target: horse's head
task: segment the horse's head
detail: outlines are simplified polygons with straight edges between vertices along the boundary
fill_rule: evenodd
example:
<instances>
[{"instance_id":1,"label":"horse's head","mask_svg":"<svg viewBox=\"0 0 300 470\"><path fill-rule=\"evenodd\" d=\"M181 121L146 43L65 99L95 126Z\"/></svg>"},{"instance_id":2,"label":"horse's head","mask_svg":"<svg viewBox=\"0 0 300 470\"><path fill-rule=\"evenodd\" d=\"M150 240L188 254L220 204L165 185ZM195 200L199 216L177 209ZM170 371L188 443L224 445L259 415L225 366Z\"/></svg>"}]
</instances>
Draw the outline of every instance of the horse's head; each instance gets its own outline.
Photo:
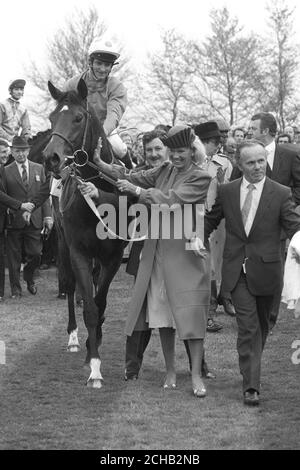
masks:
<instances>
[{"instance_id":1,"label":"horse's head","mask_svg":"<svg viewBox=\"0 0 300 470\"><path fill-rule=\"evenodd\" d=\"M61 169L65 164L66 157L73 156L76 151L83 149L89 154L96 146L101 130L99 122L93 126L91 113L87 105L87 97L88 91L84 80L80 79L76 90L64 92L59 90L49 81L48 86L51 96L57 101L57 105L54 111L49 116L51 123L52 131L51 138L44 151L46 165L47 169L59 175ZM97 119L93 112L93 120Z\"/></svg>"}]
</instances>

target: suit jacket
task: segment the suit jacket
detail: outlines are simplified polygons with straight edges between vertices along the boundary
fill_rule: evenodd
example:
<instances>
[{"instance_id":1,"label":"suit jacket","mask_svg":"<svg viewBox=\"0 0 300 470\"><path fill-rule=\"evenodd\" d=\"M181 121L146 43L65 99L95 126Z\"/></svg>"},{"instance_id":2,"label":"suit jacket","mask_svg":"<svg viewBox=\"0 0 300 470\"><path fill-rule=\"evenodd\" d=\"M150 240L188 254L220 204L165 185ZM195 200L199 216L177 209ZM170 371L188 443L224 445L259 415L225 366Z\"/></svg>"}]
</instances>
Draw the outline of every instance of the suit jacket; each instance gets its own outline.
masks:
<instances>
[{"instance_id":1,"label":"suit jacket","mask_svg":"<svg viewBox=\"0 0 300 470\"><path fill-rule=\"evenodd\" d=\"M281 230L284 229L290 239L300 228L300 217L295 210L295 204L292 199L290 189L267 178L264 185L254 221L248 236L245 232L240 209L240 187L242 178L220 186L216 202L211 211L205 215L205 235L206 241L211 232L216 228L223 217L225 218L226 238L223 256L222 277L224 291L231 292L235 287L240 276L243 263L245 259L247 284L252 295L263 296L272 295L282 287L282 276L283 272L282 259L280 250L281 246L280 238Z\"/></svg>"},{"instance_id":2,"label":"suit jacket","mask_svg":"<svg viewBox=\"0 0 300 470\"><path fill-rule=\"evenodd\" d=\"M298 206L300 203L300 156L299 147L292 144L277 144L275 150L273 166L272 171L268 165L267 167L267 176L273 180L283 185L291 188L294 201L295 201ZM235 167L231 175L231 181L241 177L242 173L237 166Z\"/></svg>"},{"instance_id":3,"label":"suit jacket","mask_svg":"<svg viewBox=\"0 0 300 470\"><path fill-rule=\"evenodd\" d=\"M21 202L8 196L4 191L5 191L3 184L2 177L3 177L4 167L0 165L0 233L4 232L6 216L7 211L7 207L14 210L18 210L21 206Z\"/></svg>"},{"instance_id":4,"label":"suit jacket","mask_svg":"<svg viewBox=\"0 0 300 470\"><path fill-rule=\"evenodd\" d=\"M31 200L39 190L41 185L45 180L45 176L43 166L33 162L29 161L29 183L27 189L24 185L17 166L16 162L14 162L4 168L4 173L3 184L8 195L22 202L27 202ZM32 225L37 229L43 228L43 218L51 216L51 212L49 198L43 205L43 206L33 211L31 218ZM16 229L23 228L25 224L21 211L17 211L14 216L11 227Z\"/></svg>"}]
</instances>

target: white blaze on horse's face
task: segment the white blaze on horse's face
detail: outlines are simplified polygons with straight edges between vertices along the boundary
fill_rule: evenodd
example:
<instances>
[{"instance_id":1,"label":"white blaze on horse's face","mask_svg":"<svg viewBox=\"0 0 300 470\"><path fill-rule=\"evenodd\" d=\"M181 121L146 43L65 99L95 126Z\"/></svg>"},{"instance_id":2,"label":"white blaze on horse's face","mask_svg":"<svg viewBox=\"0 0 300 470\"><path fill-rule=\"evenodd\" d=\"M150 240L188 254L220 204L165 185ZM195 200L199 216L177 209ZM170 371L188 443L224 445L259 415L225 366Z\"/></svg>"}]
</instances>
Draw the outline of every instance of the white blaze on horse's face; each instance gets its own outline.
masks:
<instances>
[{"instance_id":1,"label":"white blaze on horse's face","mask_svg":"<svg viewBox=\"0 0 300 470\"><path fill-rule=\"evenodd\" d=\"M68 109L70 108L66 105L64 105L60 111L61 112L70 110Z\"/></svg>"}]
</instances>

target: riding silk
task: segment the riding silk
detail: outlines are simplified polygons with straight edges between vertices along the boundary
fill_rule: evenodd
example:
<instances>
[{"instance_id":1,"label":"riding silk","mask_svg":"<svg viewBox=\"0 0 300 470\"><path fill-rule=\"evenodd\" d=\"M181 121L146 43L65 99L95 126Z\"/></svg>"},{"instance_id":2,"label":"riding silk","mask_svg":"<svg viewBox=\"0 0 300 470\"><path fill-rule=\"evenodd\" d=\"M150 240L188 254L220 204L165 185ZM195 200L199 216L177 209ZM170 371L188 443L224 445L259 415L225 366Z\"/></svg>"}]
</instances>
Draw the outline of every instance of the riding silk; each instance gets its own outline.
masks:
<instances>
[{"instance_id":1,"label":"riding silk","mask_svg":"<svg viewBox=\"0 0 300 470\"><path fill-rule=\"evenodd\" d=\"M0 103L0 137L11 141L15 135L19 135L20 128L21 130L21 136L25 137L26 139L31 137L31 127L27 110L22 106L20 102L10 97L2 103Z\"/></svg>"},{"instance_id":2,"label":"riding silk","mask_svg":"<svg viewBox=\"0 0 300 470\"><path fill-rule=\"evenodd\" d=\"M121 82L115 77L109 77L105 85L101 84L94 78L92 76L90 71L87 71L82 74L75 76L66 82L64 86L64 91L68 91L77 89L77 85L80 78L83 78L88 88L88 103L93 106L97 116L104 128L106 135L110 135L118 126L127 106L127 93L125 88Z\"/></svg>"}]
</instances>

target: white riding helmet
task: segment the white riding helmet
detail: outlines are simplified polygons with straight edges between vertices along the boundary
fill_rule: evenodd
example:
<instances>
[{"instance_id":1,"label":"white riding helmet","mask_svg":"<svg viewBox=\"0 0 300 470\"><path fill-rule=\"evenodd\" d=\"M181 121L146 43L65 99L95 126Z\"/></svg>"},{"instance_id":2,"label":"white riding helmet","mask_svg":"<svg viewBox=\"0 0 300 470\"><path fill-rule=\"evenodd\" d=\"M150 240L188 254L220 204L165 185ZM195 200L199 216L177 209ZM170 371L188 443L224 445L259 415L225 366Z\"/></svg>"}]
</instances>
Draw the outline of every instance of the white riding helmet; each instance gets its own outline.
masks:
<instances>
[{"instance_id":1,"label":"white riding helmet","mask_svg":"<svg viewBox=\"0 0 300 470\"><path fill-rule=\"evenodd\" d=\"M120 54L116 51L116 47L114 43L111 39L107 38L97 37L92 42L88 50L89 58L92 59L96 58L104 62L108 62L109 63L114 64L117 59L119 58Z\"/></svg>"}]
</instances>

